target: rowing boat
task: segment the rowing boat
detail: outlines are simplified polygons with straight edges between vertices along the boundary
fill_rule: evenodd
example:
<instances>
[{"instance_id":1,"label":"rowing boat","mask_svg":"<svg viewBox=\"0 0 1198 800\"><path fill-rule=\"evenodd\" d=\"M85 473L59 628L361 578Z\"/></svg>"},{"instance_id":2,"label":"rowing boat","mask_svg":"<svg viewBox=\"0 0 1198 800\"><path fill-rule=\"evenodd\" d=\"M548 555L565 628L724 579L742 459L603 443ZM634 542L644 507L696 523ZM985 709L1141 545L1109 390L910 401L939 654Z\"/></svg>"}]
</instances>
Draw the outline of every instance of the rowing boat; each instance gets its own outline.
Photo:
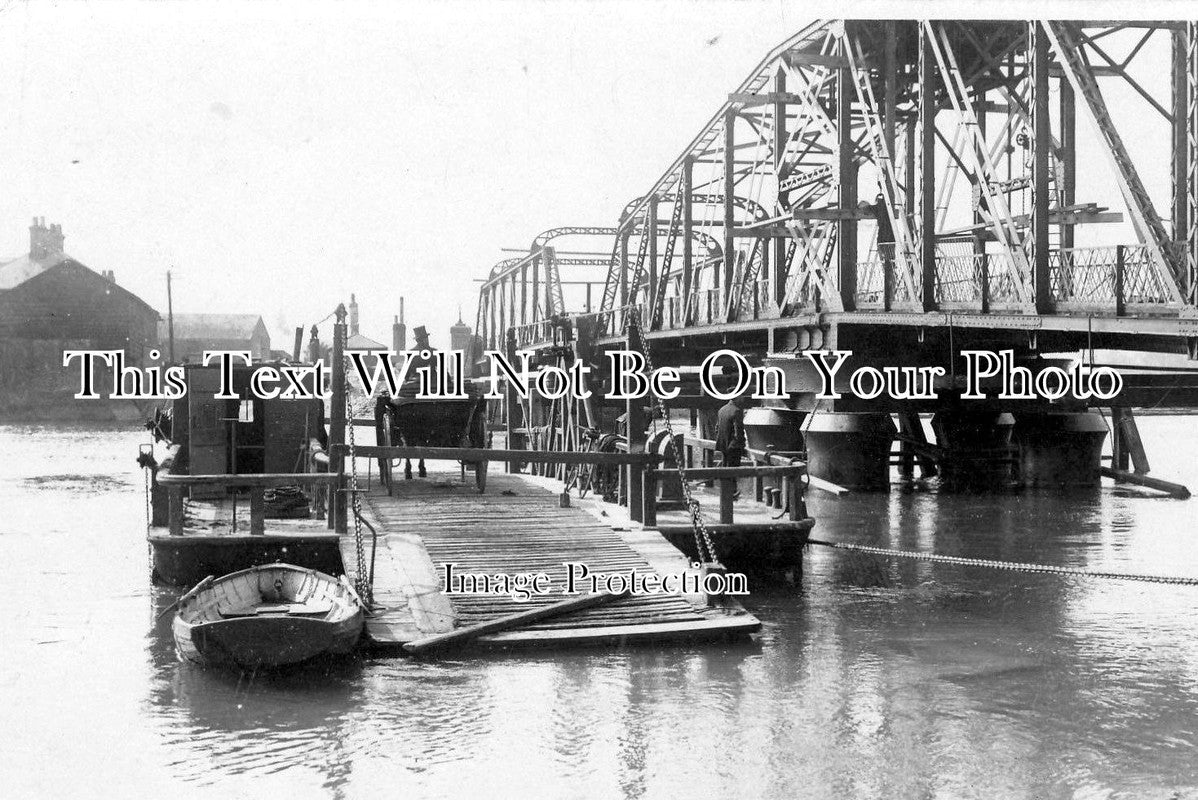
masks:
<instances>
[{"instance_id":1,"label":"rowing boat","mask_svg":"<svg viewBox=\"0 0 1198 800\"><path fill-rule=\"evenodd\" d=\"M339 579L317 571L286 564L268 564L239 571L215 579L210 576L180 598L172 627L177 649L182 659L204 664L217 664L244 668L277 667L301 663L319 656L349 653L359 639L364 622L364 609L356 593L344 575Z\"/></svg>"}]
</instances>

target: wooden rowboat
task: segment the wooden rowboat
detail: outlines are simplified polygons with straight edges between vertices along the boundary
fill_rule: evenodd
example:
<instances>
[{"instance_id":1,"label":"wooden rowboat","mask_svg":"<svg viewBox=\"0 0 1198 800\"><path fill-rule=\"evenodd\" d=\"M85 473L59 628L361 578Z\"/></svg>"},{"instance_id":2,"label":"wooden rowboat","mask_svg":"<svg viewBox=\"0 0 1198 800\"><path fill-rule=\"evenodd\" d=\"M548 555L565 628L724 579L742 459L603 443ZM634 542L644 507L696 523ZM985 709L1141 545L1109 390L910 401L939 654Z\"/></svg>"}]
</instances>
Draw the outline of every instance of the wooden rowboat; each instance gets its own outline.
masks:
<instances>
[{"instance_id":1,"label":"wooden rowboat","mask_svg":"<svg viewBox=\"0 0 1198 800\"><path fill-rule=\"evenodd\" d=\"M244 668L273 667L297 664L322 655L347 654L358 642L364 623L364 609L354 589L344 576L338 579L324 573L287 564L271 564L249 568L215 579L209 576L180 599L172 627L176 645L181 658L203 664L218 664Z\"/></svg>"}]
</instances>

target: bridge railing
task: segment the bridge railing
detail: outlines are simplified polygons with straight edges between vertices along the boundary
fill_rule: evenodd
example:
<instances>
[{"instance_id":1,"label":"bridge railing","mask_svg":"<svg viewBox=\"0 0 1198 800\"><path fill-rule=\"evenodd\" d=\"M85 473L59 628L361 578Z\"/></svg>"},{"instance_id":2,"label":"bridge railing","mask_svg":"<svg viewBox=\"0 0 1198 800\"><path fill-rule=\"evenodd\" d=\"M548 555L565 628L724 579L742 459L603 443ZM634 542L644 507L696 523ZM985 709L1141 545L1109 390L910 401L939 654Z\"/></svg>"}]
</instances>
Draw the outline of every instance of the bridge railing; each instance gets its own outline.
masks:
<instances>
[{"instance_id":1,"label":"bridge railing","mask_svg":"<svg viewBox=\"0 0 1198 800\"><path fill-rule=\"evenodd\" d=\"M1163 283L1147 246L1134 244L1052 250L1049 259L1050 297L1054 310L1060 313L1153 314L1172 308L1168 287ZM1022 285L1028 293L1032 283L1031 275L1018 276L1011 256L1000 252L974 253L972 242L940 244L935 266L935 294L938 308L949 310L1003 312L1025 310L1028 299L1018 289ZM712 326L727 322L776 318L780 312L772 295L774 288L769 278L760 278L743 287L735 314L728 314L731 301L724 287L698 289L687 295L669 295L662 300L658 328L665 330ZM919 309L921 291L917 275L906 279L900 274L902 262L888 257L884 250L857 264L856 309L866 311L889 309ZM649 326L650 303L644 301L590 314L596 319L597 336L620 336L624 333L628 312L637 307L645 326ZM513 327L518 346L524 347L553 341L553 321L543 320ZM800 312L810 311L815 292L809 282L801 299L788 292L787 306Z\"/></svg>"},{"instance_id":2,"label":"bridge railing","mask_svg":"<svg viewBox=\"0 0 1198 800\"><path fill-rule=\"evenodd\" d=\"M514 326L512 330L514 331L517 347L525 347L534 344L553 340L553 324L551 320L540 320L535 322Z\"/></svg>"},{"instance_id":3,"label":"bridge railing","mask_svg":"<svg viewBox=\"0 0 1198 800\"><path fill-rule=\"evenodd\" d=\"M1019 301L1015 268L1010 257L1005 253L952 253L939 256L936 261L936 295L938 306L947 309L977 310L1016 305Z\"/></svg>"},{"instance_id":4,"label":"bridge railing","mask_svg":"<svg viewBox=\"0 0 1198 800\"><path fill-rule=\"evenodd\" d=\"M1142 312L1161 310L1170 302L1168 290L1151 260L1149 248L1142 245L1117 245L1104 247L1074 248L1055 251L1050 255L1050 281L1052 296L1060 311L1100 311L1122 314L1129 308Z\"/></svg>"}]
</instances>

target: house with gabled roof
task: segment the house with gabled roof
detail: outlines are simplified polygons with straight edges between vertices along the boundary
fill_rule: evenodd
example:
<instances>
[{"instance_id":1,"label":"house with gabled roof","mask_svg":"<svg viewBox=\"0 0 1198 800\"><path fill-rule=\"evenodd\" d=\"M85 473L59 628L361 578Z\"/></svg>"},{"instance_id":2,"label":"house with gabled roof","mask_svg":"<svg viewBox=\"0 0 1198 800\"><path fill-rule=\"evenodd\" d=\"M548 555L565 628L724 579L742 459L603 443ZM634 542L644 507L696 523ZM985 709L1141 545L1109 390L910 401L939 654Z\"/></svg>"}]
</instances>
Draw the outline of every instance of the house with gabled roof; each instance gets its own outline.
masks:
<instances>
[{"instance_id":1,"label":"house with gabled roof","mask_svg":"<svg viewBox=\"0 0 1198 800\"><path fill-rule=\"evenodd\" d=\"M255 360L267 360L271 358L270 334L261 316L253 314L175 313L173 317L173 332L175 361L201 363L204 351L250 351ZM165 342L169 339L168 321L164 321L159 332L161 341Z\"/></svg>"}]
</instances>

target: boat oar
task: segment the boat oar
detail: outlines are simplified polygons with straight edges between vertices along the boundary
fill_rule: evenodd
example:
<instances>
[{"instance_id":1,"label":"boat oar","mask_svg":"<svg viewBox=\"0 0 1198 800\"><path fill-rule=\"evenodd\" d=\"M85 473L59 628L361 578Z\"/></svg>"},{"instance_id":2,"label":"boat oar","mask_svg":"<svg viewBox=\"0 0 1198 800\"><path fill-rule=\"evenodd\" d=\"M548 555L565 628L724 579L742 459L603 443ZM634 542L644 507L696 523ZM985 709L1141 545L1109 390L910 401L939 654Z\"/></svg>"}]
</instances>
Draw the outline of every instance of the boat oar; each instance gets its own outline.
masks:
<instances>
[{"instance_id":1,"label":"boat oar","mask_svg":"<svg viewBox=\"0 0 1198 800\"><path fill-rule=\"evenodd\" d=\"M626 596L626 593L604 593L586 594L564 600L542 607L503 616L487 621L406 643L403 647L408 654L418 655L437 649L465 643L487 634L499 632L546 619L605 604Z\"/></svg>"}]
</instances>

